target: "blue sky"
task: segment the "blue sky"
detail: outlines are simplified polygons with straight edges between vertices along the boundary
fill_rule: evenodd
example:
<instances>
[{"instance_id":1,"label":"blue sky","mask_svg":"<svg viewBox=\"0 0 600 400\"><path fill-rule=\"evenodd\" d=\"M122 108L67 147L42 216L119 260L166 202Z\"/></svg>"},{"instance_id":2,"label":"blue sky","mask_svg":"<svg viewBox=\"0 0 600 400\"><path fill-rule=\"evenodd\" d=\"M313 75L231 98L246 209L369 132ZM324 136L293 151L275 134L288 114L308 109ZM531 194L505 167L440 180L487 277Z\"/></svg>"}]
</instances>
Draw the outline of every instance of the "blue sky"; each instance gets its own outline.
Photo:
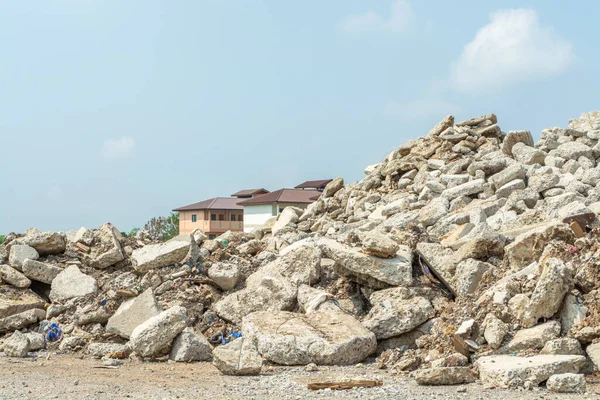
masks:
<instances>
[{"instance_id":1,"label":"blue sky","mask_svg":"<svg viewBox=\"0 0 600 400\"><path fill-rule=\"evenodd\" d=\"M460 120L494 111L503 130L530 129L536 137L544 127L563 126L582 112L598 109L600 54L597 50L599 2L581 1L575 6L558 1L436 1L396 0L374 1L342 0L314 1L158 1L42 0L38 1L0 1L0 159L3 169L0 190L0 232L23 231L33 226L43 230L65 230L111 222L124 231L140 225L153 216L166 215L172 208L252 187L289 188L305 180L342 176L348 182L361 179L363 167L378 162L398 145L422 135L449 112Z\"/></svg>"}]
</instances>

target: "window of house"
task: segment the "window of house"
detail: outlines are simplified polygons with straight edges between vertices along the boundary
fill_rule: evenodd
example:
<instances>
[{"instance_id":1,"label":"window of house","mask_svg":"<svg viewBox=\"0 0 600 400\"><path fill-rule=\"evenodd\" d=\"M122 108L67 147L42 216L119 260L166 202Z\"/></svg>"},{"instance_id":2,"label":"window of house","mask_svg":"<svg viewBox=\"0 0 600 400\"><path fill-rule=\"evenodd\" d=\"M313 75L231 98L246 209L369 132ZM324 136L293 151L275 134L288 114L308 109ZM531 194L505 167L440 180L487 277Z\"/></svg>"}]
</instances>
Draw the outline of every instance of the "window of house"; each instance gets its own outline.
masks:
<instances>
[{"instance_id":1,"label":"window of house","mask_svg":"<svg viewBox=\"0 0 600 400\"><path fill-rule=\"evenodd\" d=\"M243 215L239 214L241 215L238 215L238 221L242 222L243 220Z\"/></svg>"},{"instance_id":2,"label":"window of house","mask_svg":"<svg viewBox=\"0 0 600 400\"><path fill-rule=\"evenodd\" d=\"M197 216L196 214L192 214L191 218L192 222L196 222L197 220Z\"/></svg>"},{"instance_id":3,"label":"window of house","mask_svg":"<svg viewBox=\"0 0 600 400\"><path fill-rule=\"evenodd\" d=\"M216 238L216 234L209 234L208 236L209 240L212 240Z\"/></svg>"},{"instance_id":4,"label":"window of house","mask_svg":"<svg viewBox=\"0 0 600 400\"><path fill-rule=\"evenodd\" d=\"M231 216L231 221L236 221L236 216L237 215L233 214Z\"/></svg>"},{"instance_id":5,"label":"window of house","mask_svg":"<svg viewBox=\"0 0 600 400\"><path fill-rule=\"evenodd\" d=\"M212 221L216 221L217 220L216 215L217 214L211 214L210 216L210 220Z\"/></svg>"},{"instance_id":6,"label":"window of house","mask_svg":"<svg viewBox=\"0 0 600 400\"><path fill-rule=\"evenodd\" d=\"M224 219L224 214L219 214L219 221L224 221L225 217Z\"/></svg>"}]
</instances>

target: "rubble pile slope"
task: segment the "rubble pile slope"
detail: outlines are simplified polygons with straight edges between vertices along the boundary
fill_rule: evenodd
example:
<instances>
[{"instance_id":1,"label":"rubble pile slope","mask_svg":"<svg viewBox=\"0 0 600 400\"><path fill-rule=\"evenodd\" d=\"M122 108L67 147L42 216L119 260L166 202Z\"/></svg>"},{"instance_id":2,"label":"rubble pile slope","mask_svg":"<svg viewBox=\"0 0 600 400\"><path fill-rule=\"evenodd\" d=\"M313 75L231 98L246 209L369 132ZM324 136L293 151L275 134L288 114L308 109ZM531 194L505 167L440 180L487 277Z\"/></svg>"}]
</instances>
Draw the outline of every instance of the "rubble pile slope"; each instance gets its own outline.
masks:
<instances>
[{"instance_id":1,"label":"rubble pile slope","mask_svg":"<svg viewBox=\"0 0 600 400\"><path fill-rule=\"evenodd\" d=\"M600 112L590 112L570 121L567 128L545 128L536 144L530 131L502 131L494 113L459 122L449 115L424 136L398 147L380 163L366 167L363 180L346 185L341 178L334 180L306 210L288 207L278 219L251 233L226 233L211 241L199 230L164 243L151 243L142 231L136 238L123 238L111 224L66 234L31 230L22 235L10 234L0 249L0 331L5 335L0 345L8 355L24 355L35 349L33 335L45 334L47 346L108 358L133 357L213 362L224 374L259 374L263 362L288 365L357 363L370 358L392 373L411 374L419 384L460 384L476 380L504 387L532 387L548 380L548 389L582 391L580 372L591 372L600 365L599 243L597 214L600 210Z\"/></svg>"}]
</instances>

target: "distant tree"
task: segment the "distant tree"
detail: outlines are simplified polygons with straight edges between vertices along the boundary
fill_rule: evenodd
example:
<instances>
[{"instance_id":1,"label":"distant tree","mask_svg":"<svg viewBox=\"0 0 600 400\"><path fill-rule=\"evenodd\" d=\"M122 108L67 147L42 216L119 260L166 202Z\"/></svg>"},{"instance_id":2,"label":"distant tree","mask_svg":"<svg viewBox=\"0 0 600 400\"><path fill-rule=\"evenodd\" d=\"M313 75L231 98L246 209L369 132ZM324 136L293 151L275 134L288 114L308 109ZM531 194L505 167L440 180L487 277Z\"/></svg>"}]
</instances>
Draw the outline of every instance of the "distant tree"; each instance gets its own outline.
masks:
<instances>
[{"instance_id":1,"label":"distant tree","mask_svg":"<svg viewBox=\"0 0 600 400\"><path fill-rule=\"evenodd\" d=\"M0 244L4 243L5 239L6 241L6 236L4 235L0 235Z\"/></svg>"},{"instance_id":2,"label":"distant tree","mask_svg":"<svg viewBox=\"0 0 600 400\"><path fill-rule=\"evenodd\" d=\"M128 232L121 232L122 236L129 238L133 237L137 236L136 235L140 230L140 228L134 228Z\"/></svg>"},{"instance_id":3,"label":"distant tree","mask_svg":"<svg viewBox=\"0 0 600 400\"><path fill-rule=\"evenodd\" d=\"M152 240L166 241L178 235L179 233L179 213L171 212L169 216L165 217L157 217L153 218L145 224L144 229Z\"/></svg>"}]
</instances>

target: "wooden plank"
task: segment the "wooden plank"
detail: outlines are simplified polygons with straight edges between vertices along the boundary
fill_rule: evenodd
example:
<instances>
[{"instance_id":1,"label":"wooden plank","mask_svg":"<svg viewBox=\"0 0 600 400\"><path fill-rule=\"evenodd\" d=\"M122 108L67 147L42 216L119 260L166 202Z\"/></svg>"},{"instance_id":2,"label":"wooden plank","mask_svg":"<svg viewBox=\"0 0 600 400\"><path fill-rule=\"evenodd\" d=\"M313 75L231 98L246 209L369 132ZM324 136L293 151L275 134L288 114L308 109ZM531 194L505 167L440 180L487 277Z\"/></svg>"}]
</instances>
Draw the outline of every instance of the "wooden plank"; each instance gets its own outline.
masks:
<instances>
[{"instance_id":1,"label":"wooden plank","mask_svg":"<svg viewBox=\"0 0 600 400\"><path fill-rule=\"evenodd\" d=\"M331 382L320 382L310 383L306 385L309 390L320 390L324 389L341 390L345 390L357 387L375 387L383 385L383 381L379 380L349 380L351 381Z\"/></svg>"}]
</instances>

